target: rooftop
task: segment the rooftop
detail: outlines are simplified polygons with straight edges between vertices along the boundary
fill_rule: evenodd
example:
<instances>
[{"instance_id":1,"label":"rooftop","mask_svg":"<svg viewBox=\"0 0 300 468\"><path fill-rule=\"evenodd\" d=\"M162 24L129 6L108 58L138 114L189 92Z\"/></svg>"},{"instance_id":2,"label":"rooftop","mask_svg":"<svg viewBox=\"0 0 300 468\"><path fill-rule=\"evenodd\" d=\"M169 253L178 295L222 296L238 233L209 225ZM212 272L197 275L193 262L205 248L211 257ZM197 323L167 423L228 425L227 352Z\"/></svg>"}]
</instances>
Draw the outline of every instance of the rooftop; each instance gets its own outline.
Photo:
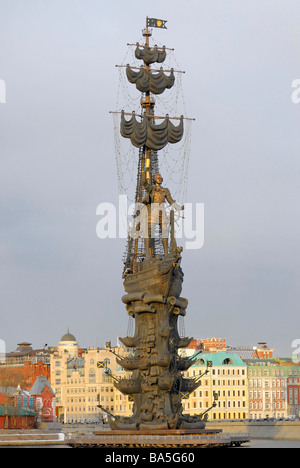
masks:
<instances>
[{"instance_id":1,"label":"rooftop","mask_svg":"<svg viewBox=\"0 0 300 468\"><path fill-rule=\"evenodd\" d=\"M243 361L238 355L234 353L222 352L216 353L202 353L198 355L198 358L194 366L207 366L208 362L212 362L212 367L218 367L226 365L246 367L246 365Z\"/></svg>"},{"instance_id":2,"label":"rooftop","mask_svg":"<svg viewBox=\"0 0 300 468\"><path fill-rule=\"evenodd\" d=\"M54 393L51 387L47 378L43 376L38 376L34 384L29 393L31 394L29 395L41 395L45 387L48 386L49 390L54 394Z\"/></svg>"},{"instance_id":3,"label":"rooftop","mask_svg":"<svg viewBox=\"0 0 300 468\"><path fill-rule=\"evenodd\" d=\"M61 340L59 341L64 342L77 342L76 337L72 334L71 334L68 329L68 332L62 336Z\"/></svg>"}]
</instances>

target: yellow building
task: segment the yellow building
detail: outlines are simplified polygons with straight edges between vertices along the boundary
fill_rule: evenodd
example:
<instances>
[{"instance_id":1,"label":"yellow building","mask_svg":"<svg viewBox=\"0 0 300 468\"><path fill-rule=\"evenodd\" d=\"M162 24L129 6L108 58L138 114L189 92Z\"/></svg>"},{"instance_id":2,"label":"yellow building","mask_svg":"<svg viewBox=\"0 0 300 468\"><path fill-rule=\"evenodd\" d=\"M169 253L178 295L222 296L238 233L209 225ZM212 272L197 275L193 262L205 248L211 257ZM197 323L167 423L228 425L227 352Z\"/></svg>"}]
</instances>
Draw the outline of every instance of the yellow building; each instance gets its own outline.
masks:
<instances>
[{"instance_id":1,"label":"yellow building","mask_svg":"<svg viewBox=\"0 0 300 468\"><path fill-rule=\"evenodd\" d=\"M124 415L131 412L132 403L115 388L113 376L120 373L120 367L116 361L116 357L111 351L121 356L129 353L124 347L111 348L111 350L104 348L89 348L81 350L74 335L67 333L62 338L52 356L50 361L51 369L51 383L57 398L58 417L59 421L66 423L79 422L101 422L105 413L97 407L100 403L108 412L115 414Z\"/></svg>"},{"instance_id":2,"label":"yellow building","mask_svg":"<svg viewBox=\"0 0 300 468\"><path fill-rule=\"evenodd\" d=\"M184 411L193 415L205 412L212 407L214 400L214 392L217 393L218 399L216 402L217 406L208 411L209 420L237 420L249 418L249 398L247 372L247 366L236 354L232 354L225 352L217 353L204 353L199 355L196 359L196 363L185 373L185 377L196 378L208 371L208 373L202 377L201 384L196 391L191 393L188 398L183 400Z\"/></svg>"},{"instance_id":3,"label":"yellow building","mask_svg":"<svg viewBox=\"0 0 300 468\"><path fill-rule=\"evenodd\" d=\"M117 361L116 356L128 356L131 350L121 346L109 349L105 348L94 348L80 349L74 335L67 333L61 339L50 358L51 372L50 383L56 395L59 421L64 423L89 422L101 422L106 413L98 407L99 403L108 413L119 416L131 416L133 404L129 397L124 395L114 387L114 381L127 376L127 374ZM203 353L198 356L194 365L185 373L185 377L196 378L208 371L201 379L201 384L196 391L188 395L183 395L184 399L182 400L184 411L192 415L205 412L212 407L214 400L214 391L218 396L217 406L208 411L209 420L236 420L249 418L249 407L247 365L235 354L224 352L218 353ZM188 349L181 351L182 355L196 352Z\"/></svg>"}]
</instances>

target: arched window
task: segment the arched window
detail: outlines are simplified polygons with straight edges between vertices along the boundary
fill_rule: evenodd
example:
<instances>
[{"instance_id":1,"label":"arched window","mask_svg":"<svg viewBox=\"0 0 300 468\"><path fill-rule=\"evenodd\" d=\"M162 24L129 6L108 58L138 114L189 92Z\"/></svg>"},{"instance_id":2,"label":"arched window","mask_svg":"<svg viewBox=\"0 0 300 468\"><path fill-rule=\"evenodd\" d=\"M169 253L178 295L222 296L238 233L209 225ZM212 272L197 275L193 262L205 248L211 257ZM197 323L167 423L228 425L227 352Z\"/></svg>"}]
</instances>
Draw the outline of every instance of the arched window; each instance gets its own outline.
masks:
<instances>
[{"instance_id":1,"label":"arched window","mask_svg":"<svg viewBox=\"0 0 300 468\"><path fill-rule=\"evenodd\" d=\"M95 371L92 367L89 372L89 383L96 383L96 376Z\"/></svg>"},{"instance_id":2,"label":"arched window","mask_svg":"<svg viewBox=\"0 0 300 468\"><path fill-rule=\"evenodd\" d=\"M103 370L103 383L110 383L112 378L111 379L111 375L112 373L110 368L107 368Z\"/></svg>"},{"instance_id":3,"label":"arched window","mask_svg":"<svg viewBox=\"0 0 300 468\"><path fill-rule=\"evenodd\" d=\"M196 363L196 365L205 365L205 361L202 359L198 359Z\"/></svg>"},{"instance_id":4,"label":"arched window","mask_svg":"<svg viewBox=\"0 0 300 468\"><path fill-rule=\"evenodd\" d=\"M225 365L233 365L234 363L230 358L226 358L223 362L222 364Z\"/></svg>"}]
</instances>

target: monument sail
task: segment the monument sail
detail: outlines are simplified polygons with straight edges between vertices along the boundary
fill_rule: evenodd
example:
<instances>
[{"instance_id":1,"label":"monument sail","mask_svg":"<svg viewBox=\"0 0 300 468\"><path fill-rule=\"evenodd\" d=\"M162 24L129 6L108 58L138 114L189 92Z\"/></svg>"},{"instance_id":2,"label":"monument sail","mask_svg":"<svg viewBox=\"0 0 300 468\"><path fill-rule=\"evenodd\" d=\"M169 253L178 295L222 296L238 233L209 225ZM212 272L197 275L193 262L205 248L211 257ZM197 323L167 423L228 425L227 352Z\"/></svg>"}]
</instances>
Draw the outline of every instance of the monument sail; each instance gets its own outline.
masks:
<instances>
[{"instance_id":1,"label":"monument sail","mask_svg":"<svg viewBox=\"0 0 300 468\"><path fill-rule=\"evenodd\" d=\"M163 149L168 143L172 143L172 144L180 142L182 138L184 130L183 121L183 117L181 118L178 126L175 126L170 120L168 115L161 124L152 124L150 120L154 120L154 116L150 118L144 114L141 118L141 122L138 122L134 112L130 120L126 120L124 111L122 112L121 123L121 135L125 138L130 138L131 142L134 146L139 148L144 147L150 150L157 151Z\"/></svg>"},{"instance_id":2,"label":"monument sail","mask_svg":"<svg viewBox=\"0 0 300 468\"><path fill-rule=\"evenodd\" d=\"M127 250L125 258L123 276L125 293L122 300L130 319L134 321L134 330L132 335L119 339L125 346L132 349L131 355L118 361L127 374L126 378L116 379L115 385L124 395L128 395L133 403L133 414L129 417L114 417L110 422L112 429L175 429L204 428L208 411L198 416L183 414L182 399L197 389L200 384L200 377L186 378L182 375L195 363L195 359L181 357L179 350L188 346L192 339L181 335L178 329L179 318L187 314L188 300L181 295L184 275L181 266L182 248L178 246L175 238L174 217L184 211L184 206L174 200L170 190L163 185L163 178L159 171L160 151L168 145L176 145L184 137L184 116L155 115L155 95L160 95L172 88L175 82L175 72L150 67L165 62L167 55L166 47L150 46L149 39L153 33L149 26L166 29L166 21L147 18L147 25L143 33L145 45L136 44L135 57L144 63L138 72L128 65L126 69L127 80L141 92L141 113L121 111L120 133L133 147L138 148L137 184L135 194L136 207L128 234ZM170 215L167 214L166 206L170 207Z\"/></svg>"}]
</instances>

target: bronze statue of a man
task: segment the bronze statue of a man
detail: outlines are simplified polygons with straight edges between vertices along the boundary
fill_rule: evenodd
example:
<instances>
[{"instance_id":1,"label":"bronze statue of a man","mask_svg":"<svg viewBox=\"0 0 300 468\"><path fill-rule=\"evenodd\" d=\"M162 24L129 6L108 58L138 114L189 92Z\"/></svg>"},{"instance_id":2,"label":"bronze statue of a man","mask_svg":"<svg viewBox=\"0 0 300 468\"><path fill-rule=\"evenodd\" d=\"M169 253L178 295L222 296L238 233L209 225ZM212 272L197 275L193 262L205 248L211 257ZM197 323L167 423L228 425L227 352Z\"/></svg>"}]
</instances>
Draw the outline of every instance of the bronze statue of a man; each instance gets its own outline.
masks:
<instances>
[{"instance_id":1,"label":"bronze statue of a man","mask_svg":"<svg viewBox=\"0 0 300 468\"><path fill-rule=\"evenodd\" d=\"M154 249L154 236L155 226L159 224L159 226L162 237L163 248L165 257L168 253L169 223L166 212L165 205L166 201L177 211L183 210L184 206L179 206L172 197L169 189L162 187L163 178L158 172L154 177L154 185L152 185L143 178L142 182L147 194L142 203L146 205L148 209L148 236L145 237L145 247L147 256L152 256L155 254Z\"/></svg>"}]
</instances>

